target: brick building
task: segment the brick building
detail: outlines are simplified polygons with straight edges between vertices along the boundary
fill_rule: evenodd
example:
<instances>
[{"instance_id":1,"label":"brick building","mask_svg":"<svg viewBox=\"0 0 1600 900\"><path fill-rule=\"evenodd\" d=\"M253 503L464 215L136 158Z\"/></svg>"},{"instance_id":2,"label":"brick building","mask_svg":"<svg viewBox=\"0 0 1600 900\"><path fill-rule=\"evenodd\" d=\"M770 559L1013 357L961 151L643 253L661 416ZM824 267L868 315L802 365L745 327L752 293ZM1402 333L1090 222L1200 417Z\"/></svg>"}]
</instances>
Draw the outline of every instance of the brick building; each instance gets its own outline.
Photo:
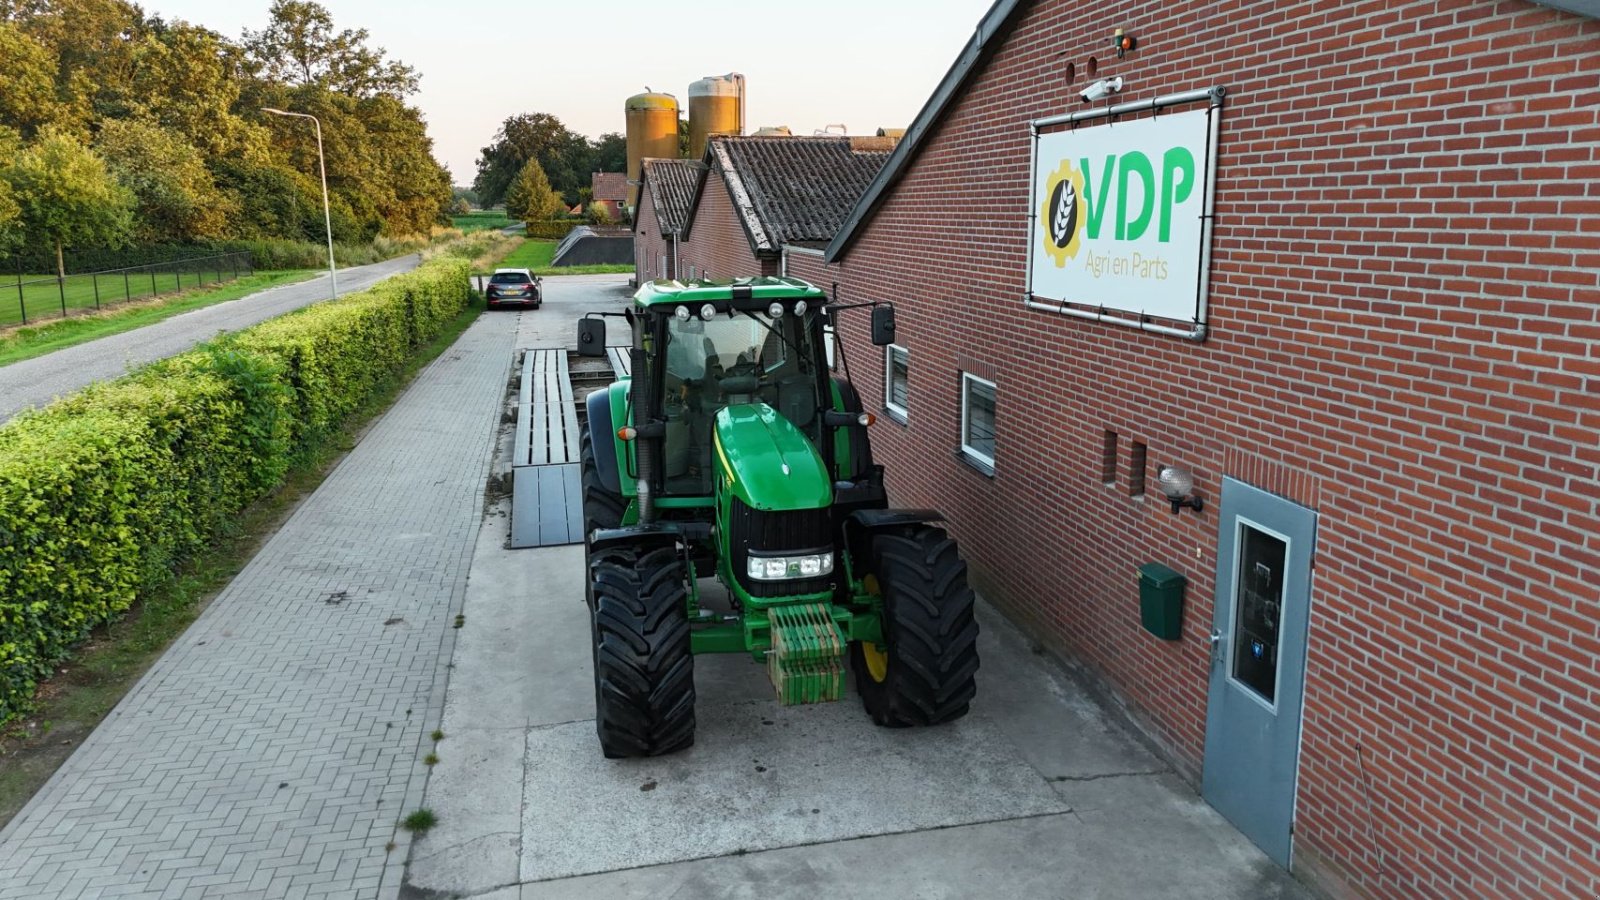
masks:
<instances>
[{"instance_id":1,"label":"brick building","mask_svg":"<svg viewBox=\"0 0 1600 900\"><path fill-rule=\"evenodd\" d=\"M703 172L680 226L674 230L675 198L679 166L661 168L659 160L645 162L644 187L656 185L663 191L660 198L641 199L636 241L655 234L676 236L673 276L683 279L720 278L779 274L786 246L804 246L820 252L885 163L896 142L894 138L829 136L793 137L748 137L712 137L700 166ZM649 258L640 253L640 275L649 278ZM661 272L659 246L655 244L656 269Z\"/></svg>"},{"instance_id":2,"label":"brick building","mask_svg":"<svg viewBox=\"0 0 1600 900\"><path fill-rule=\"evenodd\" d=\"M1600 25L1572 3L1486 2L1207 3L1108 2L1087 13L1080 3L999 0L826 251L790 250L786 269L851 301L895 300L902 345L885 352L866 343L862 315L841 328L863 396L892 414L873 431L897 503L945 510L987 598L1101 679L1210 801L1281 863L1335 895L1600 897L1600 183ZM1142 627L1138 566L1158 562L1188 579L1180 632L1167 641ZM1188 468L1204 508L1173 510L1156 477L1169 463ZM1178 250L1159 260L1117 251L1116 241L1159 234ZM1087 105L1081 93L1120 76L1121 90ZM1135 42L1118 55L1116 29Z\"/></svg>"},{"instance_id":3,"label":"brick building","mask_svg":"<svg viewBox=\"0 0 1600 900\"><path fill-rule=\"evenodd\" d=\"M623 221L628 189L628 177L626 173L614 172L615 173L598 172L591 175L592 204L600 204L606 207L611 218L619 222Z\"/></svg>"},{"instance_id":4,"label":"brick building","mask_svg":"<svg viewBox=\"0 0 1600 900\"><path fill-rule=\"evenodd\" d=\"M640 200L634 223L634 239L636 262L635 284L653 280L678 278L678 244L686 218L706 170L703 163L691 160L646 158L641 163Z\"/></svg>"}]
</instances>

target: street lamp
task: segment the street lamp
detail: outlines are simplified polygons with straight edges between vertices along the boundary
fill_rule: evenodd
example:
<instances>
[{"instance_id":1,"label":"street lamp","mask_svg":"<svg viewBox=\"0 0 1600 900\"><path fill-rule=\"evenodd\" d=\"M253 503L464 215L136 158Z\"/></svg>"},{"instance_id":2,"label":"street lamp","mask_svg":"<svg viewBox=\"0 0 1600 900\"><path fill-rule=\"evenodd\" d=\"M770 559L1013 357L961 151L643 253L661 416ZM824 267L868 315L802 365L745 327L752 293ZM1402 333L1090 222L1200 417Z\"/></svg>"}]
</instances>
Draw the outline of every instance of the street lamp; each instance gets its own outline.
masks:
<instances>
[{"instance_id":1,"label":"street lamp","mask_svg":"<svg viewBox=\"0 0 1600 900\"><path fill-rule=\"evenodd\" d=\"M328 191L320 125L320 121L313 115L286 111L274 108L262 108L263 112L279 116L307 118L312 120L315 126L319 160L319 171L321 178L327 238L331 293L332 299L337 299L338 294Z\"/></svg>"}]
</instances>

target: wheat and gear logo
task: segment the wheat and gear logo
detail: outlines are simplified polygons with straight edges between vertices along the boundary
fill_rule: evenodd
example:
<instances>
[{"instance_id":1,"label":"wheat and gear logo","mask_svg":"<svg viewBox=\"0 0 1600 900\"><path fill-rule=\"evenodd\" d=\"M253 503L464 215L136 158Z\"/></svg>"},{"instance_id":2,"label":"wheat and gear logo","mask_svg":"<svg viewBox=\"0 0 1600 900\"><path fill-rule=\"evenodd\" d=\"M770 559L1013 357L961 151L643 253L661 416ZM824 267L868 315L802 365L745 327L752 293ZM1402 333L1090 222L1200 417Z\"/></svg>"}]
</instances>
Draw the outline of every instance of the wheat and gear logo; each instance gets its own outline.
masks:
<instances>
[{"instance_id":1,"label":"wheat and gear logo","mask_svg":"<svg viewBox=\"0 0 1600 900\"><path fill-rule=\"evenodd\" d=\"M1067 160L1062 160L1061 165L1047 178L1044 204L1040 210L1044 250L1053 260L1057 268L1064 268L1068 260L1076 257L1081 247L1081 237L1085 216L1084 175Z\"/></svg>"}]
</instances>

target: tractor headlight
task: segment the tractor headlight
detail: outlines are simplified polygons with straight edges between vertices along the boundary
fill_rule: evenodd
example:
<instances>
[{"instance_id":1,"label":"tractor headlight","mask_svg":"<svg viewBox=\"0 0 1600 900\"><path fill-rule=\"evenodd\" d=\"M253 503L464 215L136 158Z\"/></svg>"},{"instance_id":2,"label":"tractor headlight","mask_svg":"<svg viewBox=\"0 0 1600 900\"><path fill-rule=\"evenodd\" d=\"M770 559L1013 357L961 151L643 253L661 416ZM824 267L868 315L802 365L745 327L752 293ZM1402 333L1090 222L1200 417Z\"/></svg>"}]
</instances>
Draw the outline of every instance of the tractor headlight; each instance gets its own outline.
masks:
<instances>
[{"instance_id":1,"label":"tractor headlight","mask_svg":"<svg viewBox=\"0 0 1600 900\"><path fill-rule=\"evenodd\" d=\"M808 309L808 305L804 299L796 301L794 308L794 314L798 317L803 316Z\"/></svg>"},{"instance_id":2,"label":"tractor headlight","mask_svg":"<svg viewBox=\"0 0 1600 900\"><path fill-rule=\"evenodd\" d=\"M775 320L782 317L784 313L784 308L782 303L774 302L769 305L768 310L769 317Z\"/></svg>"},{"instance_id":3,"label":"tractor headlight","mask_svg":"<svg viewBox=\"0 0 1600 900\"><path fill-rule=\"evenodd\" d=\"M710 321L715 314L716 310L714 305L707 303L701 307L699 312L701 320Z\"/></svg>"},{"instance_id":4,"label":"tractor headlight","mask_svg":"<svg viewBox=\"0 0 1600 900\"><path fill-rule=\"evenodd\" d=\"M759 581L773 581L802 578L813 578L828 575L833 572L833 553L829 553L783 556L749 556L747 560L747 576Z\"/></svg>"},{"instance_id":5,"label":"tractor headlight","mask_svg":"<svg viewBox=\"0 0 1600 900\"><path fill-rule=\"evenodd\" d=\"M688 321L691 316L690 309L686 306L679 306L674 311L674 316L681 321Z\"/></svg>"}]
</instances>

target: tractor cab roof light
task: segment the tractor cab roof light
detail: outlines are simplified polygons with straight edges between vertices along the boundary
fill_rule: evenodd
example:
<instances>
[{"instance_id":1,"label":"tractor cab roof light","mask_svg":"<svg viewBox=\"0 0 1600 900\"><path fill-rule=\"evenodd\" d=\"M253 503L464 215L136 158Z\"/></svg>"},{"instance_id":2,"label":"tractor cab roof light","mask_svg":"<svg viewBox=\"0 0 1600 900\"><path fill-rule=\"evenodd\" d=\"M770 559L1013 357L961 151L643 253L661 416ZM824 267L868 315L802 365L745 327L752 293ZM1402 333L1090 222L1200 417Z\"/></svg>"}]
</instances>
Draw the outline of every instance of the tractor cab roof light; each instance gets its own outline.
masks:
<instances>
[{"instance_id":1,"label":"tractor cab roof light","mask_svg":"<svg viewBox=\"0 0 1600 900\"><path fill-rule=\"evenodd\" d=\"M803 316L809 307L804 299L800 299L795 302L794 309L794 314L798 317Z\"/></svg>"},{"instance_id":2,"label":"tractor cab roof light","mask_svg":"<svg viewBox=\"0 0 1600 900\"><path fill-rule=\"evenodd\" d=\"M690 319L691 315L689 308L686 306L678 306L674 311L675 317L681 321L686 321Z\"/></svg>"},{"instance_id":3,"label":"tractor cab roof light","mask_svg":"<svg viewBox=\"0 0 1600 900\"><path fill-rule=\"evenodd\" d=\"M716 313L716 309L714 305L710 303L706 303L700 308L699 313L701 319L705 321L710 321ZM689 318L686 314L683 318Z\"/></svg>"},{"instance_id":4,"label":"tractor cab roof light","mask_svg":"<svg viewBox=\"0 0 1600 900\"><path fill-rule=\"evenodd\" d=\"M775 301L769 305L767 312L770 318L775 319L781 318L785 311L782 304Z\"/></svg>"}]
</instances>

